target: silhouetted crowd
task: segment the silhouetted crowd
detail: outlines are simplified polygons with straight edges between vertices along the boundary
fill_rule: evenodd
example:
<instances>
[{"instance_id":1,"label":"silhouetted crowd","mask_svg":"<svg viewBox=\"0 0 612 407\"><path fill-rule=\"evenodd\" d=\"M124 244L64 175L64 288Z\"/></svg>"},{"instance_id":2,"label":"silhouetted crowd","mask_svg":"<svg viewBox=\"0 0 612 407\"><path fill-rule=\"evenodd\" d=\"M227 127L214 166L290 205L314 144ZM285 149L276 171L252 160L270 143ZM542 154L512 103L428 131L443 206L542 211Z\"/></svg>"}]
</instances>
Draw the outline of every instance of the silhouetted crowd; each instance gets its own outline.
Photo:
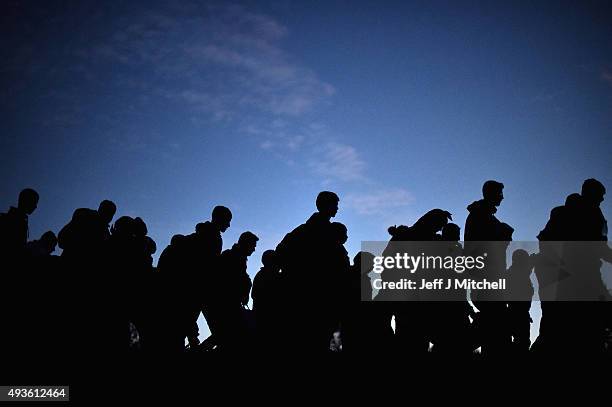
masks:
<instances>
[{"instance_id":1,"label":"silhouetted crowd","mask_svg":"<svg viewBox=\"0 0 612 407\"><path fill-rule=\"evenodd\" d=\"M444 253L451 256L489 254L485 277L492 279L504 276L522 297L503 302L490 291L453 290L451 300L425 296L409 302L394 292L373 290L370 278L375 255L359 251L351 261L344 245L349 237L346 225L332 221L338 210L339 198L334 192L322 191L316 198L316 212L282 239L274 250L264 250L261 268L251 282L246 265L256 248L258 236L246 230L230 248L223 250L222 234L231 226L232 214L228 207L216 206L209 221L198 223L190 235L174 235L153 266L156 245L140 217L121 216L112 223L117 209L113 201L103 200L97 210L79 207L58 234L48 230L37 240L28 240L28 219L38 206L38 192L25 188L19 195L17 206L0 215L0 244L2 267L3 309L7 315L0 346L15 353L81 355L89 360L123 353L170 356L207 353L234 355L251 353L280 355L323 354L337 350L349 355L401 354L411 356L473 357L479 348L481 357L501 357L509 355L610 354L611 297L600 276L601 261L612 262L612 252L607 243L607 224L600 208L606 190L598 180L585 180L581 192L569 195L564 205L554 208L539 237L539 253L531 255L520 249L513 252L510 268L506 263L506 251L514 230L495 216L503 197L503 184L488 180L483 186L483 198L470 204L464 231L464 245L460 243L461 230L446 210L432 209L410 226L390 226L390 241L383 255L393 254L395 242L412 242L415 253L422 252L421 242L441 242ZM533 270L537 279L542 312L539 336L533 345L530 340L530 311L534 290L530 278ZM200 344L197 320L203 314L212 335ZM398 280L397 270L389 268L382 272L383 281ZM62 250L60 257L53 255L57 244Z\"/></svg>"}]
</instances>

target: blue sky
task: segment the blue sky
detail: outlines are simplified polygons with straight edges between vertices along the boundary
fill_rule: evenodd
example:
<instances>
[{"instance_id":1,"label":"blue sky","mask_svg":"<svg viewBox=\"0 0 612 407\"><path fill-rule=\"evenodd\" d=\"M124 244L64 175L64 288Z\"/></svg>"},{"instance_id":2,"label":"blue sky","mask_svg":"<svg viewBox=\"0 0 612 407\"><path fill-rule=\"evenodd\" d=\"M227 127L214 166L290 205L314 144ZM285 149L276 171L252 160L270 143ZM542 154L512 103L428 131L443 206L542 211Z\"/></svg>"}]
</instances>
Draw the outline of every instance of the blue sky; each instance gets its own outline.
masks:
<instances>
[{"instance_id":1,"label":"blue sky","mask_svg":"<svg viewBox=\"0 0 612 407\"><path fill-rule=\"evenodd\" d=\"M3 160L0 206L9 207L22 187L31 186L41 193L39 208L30 219L32 239L49 229L57 231L69 220L75 207L94 207L105 197L116 201L119 215L142 216L161 251L174 233L190 233L197 222L208 219L213 205L224 204L234 211L234 222L223 238L228 248L242 231L251 230L262 238L248 269L252 276L259 269L261 251L274 247L283 235L312 214L316 193L327 188L341 195L339 220L349 228L348 251L353 256L363 240L386 240L389 224L410 224L426 211L437 206L450 211L458 224L464 226L467 204L478 198L484 180L497 179L507 186L498 217L515 227L515 240L533 240L546 221L551 208L562 203L567 194L577 191L585 178L595 177L612 189L609 160L612 147L612 14L606 2L506 2L303 2L137 2L109 4L81 1L58 6L43 2L3 4L0 104ZM610 198L602 206L605 215L611 214Z\"/></svg>"}]
</instances>

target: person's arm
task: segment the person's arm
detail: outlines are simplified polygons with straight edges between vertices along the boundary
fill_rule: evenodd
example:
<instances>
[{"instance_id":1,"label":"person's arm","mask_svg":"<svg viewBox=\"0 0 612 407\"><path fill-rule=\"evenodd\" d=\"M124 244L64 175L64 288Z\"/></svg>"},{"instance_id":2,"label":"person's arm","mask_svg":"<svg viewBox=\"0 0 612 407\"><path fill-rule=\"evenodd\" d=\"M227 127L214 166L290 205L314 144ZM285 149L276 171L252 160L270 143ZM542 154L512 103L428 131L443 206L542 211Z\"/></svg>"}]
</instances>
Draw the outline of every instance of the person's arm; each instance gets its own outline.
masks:
<instances>
[{"instance_id":1,"label":"person's arm","mask_svg":"<svg viewBox=\"0 0 612 407\"><path fill-rule=\"evenodd\" d=\"M243 305L247 305L249 300L249 295L252 287L252 283L250 278L246 272L246 269L242 274L242 284L241 282L242 295L241 304Z\"/></svg>"}]
</instances>

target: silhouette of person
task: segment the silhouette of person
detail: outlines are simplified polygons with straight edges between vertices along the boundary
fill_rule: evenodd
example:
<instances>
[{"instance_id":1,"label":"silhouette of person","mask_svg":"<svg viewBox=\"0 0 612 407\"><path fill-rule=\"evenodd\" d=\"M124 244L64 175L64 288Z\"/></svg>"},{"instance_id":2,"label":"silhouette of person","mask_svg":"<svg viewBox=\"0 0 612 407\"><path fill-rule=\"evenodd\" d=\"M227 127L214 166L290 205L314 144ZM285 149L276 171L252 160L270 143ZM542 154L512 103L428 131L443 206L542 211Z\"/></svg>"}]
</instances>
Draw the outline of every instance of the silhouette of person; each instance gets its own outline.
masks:
<instances>
[{"instance_id":1,"label":"silhouette of person","mask_svg":"<svg viewBox=\"0 0 612 407\"><path fill-rule=\"evenodd\" d=\"M280 268L276 259L276 252L270 249L265 251L262 255L262 266L255 276L252 289L253 309L257 314L263 314L277 306L278 302L275 297L278 293L280 287L279 283L281 274Z\"/></svg>"},{"instance_id":2,"label":"silhouette of person","mask_svg":"<svg viewBox=\"0 0 612 407\"><path fill-rule=\"evenodd\" d=\"M168 288L172 293L172 302L169 306L174 317L174 325L170 328L174 334L171 343L178 347L187 338L190 348L195 348L199 344L197 320L200 313L214 297L217 289L211 282L218 269L223 242L222 235L230 226L232 218L231 210L223 206L216 206L212 212L211 220L197 224L193 233L180 239L177 247L173 249L172 262L163 264L161 270L169 284Z\"/></svg>"},{"instance_id":3,"label":"silhouette of person","mask_svg":"<svg viewBox=\"0 0 612 407\"><path fill-rule=\"evenodd\" d=\"M55 251L57 244L57 238L54 232L50 231L46 231L40 238L40 239L29 242L26 244L26 248L27 254L29 258L38 258L42 257L49 256Z\"/></svg>"},{"instance_id":4,"label":"silhouette of person","mask_svg":"<svg viewBox=\"0 0 612 407\"><path fill-rule=\"evenodd\" d=\"M178 317L185 311L180 307L180 284L185 284L181 279L182 263L186 254L187 237L181 234L175 234L171 239L170 243L162 252L158 260L156 277L153 290L159 300L151 302L151 312L156 318L155 330L150 341L150 347L156 352L164 354L181 352L184 348L185 337L184 332L184 327Z\"/></svg>"},{"instance_id":5,"label":"silhouette of person","mask_svg":"<svg viewBox=\"0 0 612 407\"><path fill-rule=\"evenodd\" d=\"M186 237L181 234L176 234L172 236L172 237L169 245L164 249L160 255L157 265L158 273L161 275L167 272L171 274L171 269L178 261L177 257L180 253L180 248L184 241Z\"/></svg>"},{"instance_id":6,"label":"silhouette of person","mask_svg":"<svg viewBox=\"0 0 612 407\"><path fill-rule=\"evenodd\" d=\"M212 288L210 292L211 296L207 300L203 312L211 332L221 351L244 352L252 337L244 308L248 303L252 283L247 271L247 258L252 255L256 248L258 237L250 231L241 234L237 243L222 253L219 260L219 267L207 282Z\"/></svg>"},{"instance_id":7,"label":"silhouette of person","mask_svg":"<svg viewBox=\"0 0 612 407\"><path fill-rule=\"evenodd\" d=\"M107 239L107 232L102 226L98 212L88 208L79 208L74 211L71 221L61 229L58 235L58 245L63 250L61 255L72 267L79 263L87 263L98 264L102 260L105 249L104 243Z\"/></svg>"},{"instance_id":8,"label":"silhouette of person","mask_svg":"<svg viewBox=\"0 0 612 407\"><path fill-rule=\"evenodd\" d=\"M543 230L538 234L539 246L539 253L534 259L534 270L538 283L538 294L542 312L539 328L539 335L531 348L532 352L542 353L554 351L551 347L554 343L554 338L563 335L562 326L563 310L557 306L557 293L559 281L562 277L561 265L564 242L572 239L573 224L579 219L578 214L581 201L581 196L577 193L572 193L566 197L565 204L551 209L550 217Z\"/></svg>"},{"instance_id":9,"label":"silhouette of person","mask_svg":"<svg viewBox=\"0 0 612 407\"><path fill-rule=\"evenodd\" d=\"M369 275L374 265L374 254L367 252L359 252L354 256L352 265L343 285L344 299L341 327L342 349L350 355L359 355L368 356L379 355L389 350L389 345L394 335L388 319L385 317L384 310L379 306L383 303L373 302L373 289Z\"/></svg>"},{"instance_id":10,"label":"silhouette of person","mask_svg":"<svg viewBox=\"0 0 612 407\"><path fill-rule=\"evenodd\" d=\"M482 189L483 198L470 204L467 209L469 213L466 220L465 231L465 241L480 241L484 242L489 241L502 240L507 237L508 230L508 226L499 221L495 215L497 208L504 199L503 191L504 185L498 181L489 180L484 183Z\"/></svg>"},{"instance_id":11,"label":"silhouette of person","mask_svg":"<svg viewBox=\"0 0 612 407\"><path fill-rule=\"evenodd\" d=\"M569 230L568 225L575 221L576 211L581 203L581 195L578 193L572 193L566 197L564 205L556 207L551 210L549 219L543 230L539 233L537 237L540 241L567 240Z\"/></svg>"},{"instance_id":12,"label":"silhouette of person","mask_svg":"<svg viewBox=\"0 0 612 407\"><path fill-rule=\"evenodd\" d=\"M73 288L65 291L67 308L67 323L68 335L74 343L70 352L75 355L87 355L86 358L76 357L72 360L76 365L71 369L81 369L92 363L110 363L110 359L118 357L125 348L127 330L120 313L121 308L124 304L123 286L120 272L126 269L115 269L106 229L101 221L99 211L87 208L78 208L74 212L71 219L58 233L58 245L62 249L61 258L63 273L60 277L65 285ZM75 338L79 338L75 343Z\"/></svg>"},{"instance_id":13,"label":"silhouette of person","mask_svg":"<svg viewBox=\"0 0 612 407\"><path fill-rule=\"evenodd\" d=\"M56 336L57 330L56 325L58 316L62 316L61 309L57 306L58 298L55 297L62 294L58 286L58 269L57 258L51 254L55 249L56 241L55 234L50 231L45 233L37 240L28 242L22 251L23 255L15 259L14 267L1 270L14 271L10 276L3 276L2 285L5 289L1 299L8 302L1 308L8 311L5 319L6 327L0 339L0 347L5 350L9 350L20 356L22 362L36 368L41 365L40 358L47 356L46 352L56 352L64 350ZM45 342L40 344L39 337L40 332L45 332Z\"/></svg>"},{"instance_id":14,"label":"silhouette of person","mask_svg":"<svg viewBox=\"0 0 612 407\"><path fill-rule=\"evenodd\" d=\"M343 303L343 295L345 291L345 285L349 275L350 265L350 259L344 245L348 239L348 232L346 226L339 222L332 222L330 225L329 241L324 246L320 254L322 258L327 260L320 267L321 275L325 276L325 281L321 281L319 291L319 299L313 309L319 317L317 318L316 325L317 336L321 338L321 342L325 337L328 341L335 331L340 330L340 322Z\"/></svg>"},{"instance_id":15,"label":"silhouette of person","mask_svg":"<svg viewBox=\"0 0 612 407\"><path fill-rule=\"evenodd\" d=\"M386 301L393 301L389 305L388 322L393 315L395 319L395 331L394 340L396 349L404 356L423 357L428 353L430 342L433 338L433 319L436 313L437 304L432 302L430 298L416 290L386 290L377 294ZM422 216L410 227L404 226L392 227L388 230L392 237L387 247L383 252L384 257L394 257L398 254L402 255L418 256L429 253L432 249L430 242L441 240L440 232L452 217L449 212L441 209L432 209ZM420 285L420 280L429 276L419 271L414 272L404 269L386 268L381 275L382 280L396 282L405 279L416 282Z\"/></svg>"},{"instance_id":16,"label":"silhouette of person","mask_svg":"<svg viewBox=\"0 0 612 407\"><path fill-rule=\"evenodd\" d=\"M221 235L230 227L232 216L231 211L223 206L216 206L213 210L210 221L197 224L195 234L189 235L189 252L187 258L190 263L186 268L193 271L187 276L187 281L194 283L195 292L189 295L193 302L191 306L191 324L192 329L187 331L187 337L191 346L195 346L198 342L197 336L193 336L197 331L197 319L202 309L206 307L209 298L214 298L215 290L209 282L219 267L218 261L222 251L223 240Z\"/></svg>"},{"instance_id":17,"label":"silhouette of person","mask_svg":"<svg viewBox=\"0 0 612 407\"><path fill-rule=\"evenodd\" d=\"M452 286L439 292L440 301L435 304L435 312L433 324L433 353L447 357L468 357L474 349L474 340L471 333L469 317L474 315L473 310L467 300L467 290L463 288L456 288ZM463 255L463 246L459 243L460 237L460 227L453 223L447 223L442 230L439 255L445 259L449 257L456 258ZM464 277L453 269L442 269L438 277L443 278L444 283Z\"/></svg>"},{"instance_id":18,"label":"silhouette of person","mask_svg":"<svg viewBox=\"0 0 612 407\"><path fill-rule=\"evenodd\" d=\"M142 218L138 217L134 218L134 235L140 238L146 237L148 233L148 229L146 224Z\"/></svg>"},{"instance_id":19,"label":"silhouette of person","mask_svg":"<svg viewBox=\"0 0 612 407\"><path fill-rule=\"evenodd\" d=\"M157 251L157 246L155 242L148 234L148 229L146 224L139 216L134 219L134 233L135 243L137 247L137 250L142 259L140 263L142 267L146 269L145 273L148 277L153 266L153 255Z\"/></svg>"},{"instance_id":20,"label":"silhouette of person","mask_svg":"<svg viewBox=\"0 0 612 407\"><path fill-rule=\"evenodd\" d=\"M155 241L149 236L145 236L144 239L144 246L146 259L149 266L149 267L153 268L153 256L157 251L157 245Z\"/></svg>"},{"instance_id":21,"label":"silhouette of person","mask_svg":"<svg viewBox=\"0 0 612 407\"><path fill-rule=\"evenodd\" d=\"M2 254L1 258L9 265L11 260L15 260L23 256L24 254L29 232L28 223L28 216L32 214L37 207L39 199L38 193L29 187L21 191L18 198L18 203L16 207L11 206L7 212L0 215L0 250Z\"/></svg>"},{"instance_id":22,"label":"silhouette of person","mask_svg":"<svg viewBox=\"0 0 612 407\"><path fill-rule=\"evenodd\" d=\"M455 242L450 246L460 247L460 242L459 244L460 236L460 228L457 224L453 223L448 223L442 228L441 235L442 240L448 242Z\"/></svg>"},{"instance_id":23,"label":"silhouette of person","mask_svg":"<svg viewBox=\"0 0 612 407\"><path fill-rule=\"evenodd\" d=\"M119 286L118 294L117 320L123 324L121 334L125 327L130 327L138 333L138 344L140 349L148 350L150 341L155 333L153 326L154 320L151 305L155 299L153 292L153 277L152 256L155 250L155 242L147 235L148 231L146 224L140 217L134 218L122 216L115 223L111 229L111 236L108 243L109 249L109 270L116 272L115 278Z\"/></svg>"},{"instance_id":24,"label":"silhouette of person","mask_svg":"<svg viewBox=\"0 0 612 407\"><path fill-rule=\"evenodd\" d=\"M277 352L276 340L282 333L283 322L281 309L285 306L286 300L284 296L284 276L281 272L274 250L266 250L262 256L262 266L253 279L253 285L251 295L253 302L253 310L255 314L257 326L257 339L260 349L269 352Z\"/></svg>"},{"instance_id":25,"label":"silhouette of person","mask_svg":"<svg viewBox=\"0 0 612 407\"><path fill-rule=\"evenodd\" d=\"M607 222L599 206L603 201L606 190L602 183L594 179L586 179L582 186L579 204L566 226L568 238L563 244L561 262L561 271L557 289L557 303L555 307L559 309L559 317L552 320L559 326L557 330L567 334L554 336L557 349L574 356L581 355L597 356L604 352L606 320L606 302L610 295L602 280L600 269L603 261L612 262L612 252L607 242Z\"/></svg>"},{"instance_id":26,"label":"silhouette of person","mask_svg":"<svg viewBox=\"0 0 612 407\"><path fill-rule=\"evenodd\" d=\"M158 350L159 324L157 320L159 313L157 310L158 294L158 276L153 265L153 256L157 250L156 242L150 236L146 235L137 239L140 259L139 264L142 271L142 280L138 281L135 287L136 292L140 294L140 303L136 304L136 312L135 322L142 338L140 338L140 344L143 349L156 351Z\"/></svg>"},{"instance_id":27,"label":"silhouette of person","mask_svg":"<svg viewBox=\"0 0 612 407\"><path fill-rule=\"evenodd\" d=\"M503 192L504 185L498 181L489 180L484 183L482 189L483 199L474 202L467 207L469 213L465 225L464 237L466 255L475 256L482 256L487 253L484 269L476 272L472 277L476 278L484 278L494 281L503 277L506 271L506 251L508 244L512 239L513 229L508 225L498 220L495 214L504 197ZM481 350L483 355L501 356L505 354L511 344L511 339L507 329L507 307L502 297L494 290L472 290L471 297L474 305L480 312L479 318L481 334Z\"/></svg>"},{"instance_id":28,"label":"silhouette of person","mask_svg":"<svg viewBox=\"0 0 612 407\"><path fill-rule=\"evenodd\" d=\"M116 212L116 207L115 203L109 200L103 200L99 205L98 210L98 214L100 219L101 227L105 230L104 234L105 238L104 240L108 240L110 237L110 224Z\"/></svg>"},{"instance_id":29,"label":"silhouette of person","mask_svg":"<svg viewBox=\"0 0 612 407\"><path fill-rule=\"evenodd\" d=\"M513 347L515 354L526 354L529 350L531 344L530 335L530 325L532 321L529 313L534 292L530 277L533 267L532 260L528 252L522 249L516 249L512 255L512 264L508 270L507 284L509 289L508 314L509 324L513 342Z\"/></svg>"},{"instance_id":30,"label":"silhouette of person","mask_svg":"<svg viewBox=\"0 0 612 407\"><path fill-rule=\"evenodd\" d=\"M294 351L320 353L329 351L329 345L332 332L327 332L327 327L328 316L320 314L324 312L328 313L334 310L325 309L328 305L325 300L323 304L318 303L319 295L325 296L330 291L324 280L330 277L333 281L334 277L326 275L329 271L329 265L339 263L334 259L328 257L338 255L340 244L332 238L333 234L330 220L337 215L339 199L335 193L328 191L324 191L318 194L316 201L317 210L306 222L287 234L277 246L276 251L281 269L285 278L288 296L292 301L284 318L287 322L287 330L291 339L291 346Z\"/></svg>"},{"instance_id":31,"label":"silhouette of person","mask_svg":"<svg viewBox=\"0 0 612 407\"><path fill-rule=\"evenodd\" d=\"M115 352L121 352L127 348L126 339L129 338L130 322L134 325L136 330L139 331L140 320L138 308L142 301L144 271L141 262L142 257L139 252L139 247L136 237L137 224L134 218L127 216L122 216L115 221L110 231L110 237L107 242L106 255L106 271L109 275L107 289L113 287L114 297L113 301L107 305L100 325L107 349L115 349ZM103 237L107 229L100 227L100 232Z\"/></svg>"}]
</instances>

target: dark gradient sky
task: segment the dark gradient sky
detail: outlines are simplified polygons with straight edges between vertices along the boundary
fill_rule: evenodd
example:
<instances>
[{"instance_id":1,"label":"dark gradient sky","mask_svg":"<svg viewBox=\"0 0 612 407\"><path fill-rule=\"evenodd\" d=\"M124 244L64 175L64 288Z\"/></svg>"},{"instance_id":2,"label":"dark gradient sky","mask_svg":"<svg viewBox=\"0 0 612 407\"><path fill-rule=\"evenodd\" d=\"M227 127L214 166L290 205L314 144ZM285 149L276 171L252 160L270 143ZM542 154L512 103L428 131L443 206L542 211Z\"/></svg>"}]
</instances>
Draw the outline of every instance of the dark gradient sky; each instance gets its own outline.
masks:
<instances>
[{"instance_id":1,"label":"dark gradient sky","mask_svg":"<svg viewBox=\"0 0 612 407\"><path fill-rule=\"evenodd\" d=\"M0 61L1 167L0 210L15 202L19 190L29 185L41 193L40 205L30 221L32 239L48 229L59 231L77 207L94 207L105 197L117 202L119 215L142 216L161 251L174 233L190 233L197 222L207 219L214 204L225 204L234 211L234 223L224 237L226 248L247 228L260 236L260 247L249 265L252 276L259 267L261 250L274 247L283 235L311 215L317 191L330 188L341 195L339 220L349 227L349 255L357 253L361 240L386 240L389 224L409 224L433 206L449 210L463 227L467 204L479 198L482 182L491 178L504 182L506 199L497 214L515 228L515 240L532 240L545 223L551 208L562 203L566 195L579 189L584 178L596 177L611 189L612 117L612 9L609 2L414 2L233 2L61 2L7 2L2 2ZM609 216L611 198L601 206Z\"/></svg>"}]
</instances>

